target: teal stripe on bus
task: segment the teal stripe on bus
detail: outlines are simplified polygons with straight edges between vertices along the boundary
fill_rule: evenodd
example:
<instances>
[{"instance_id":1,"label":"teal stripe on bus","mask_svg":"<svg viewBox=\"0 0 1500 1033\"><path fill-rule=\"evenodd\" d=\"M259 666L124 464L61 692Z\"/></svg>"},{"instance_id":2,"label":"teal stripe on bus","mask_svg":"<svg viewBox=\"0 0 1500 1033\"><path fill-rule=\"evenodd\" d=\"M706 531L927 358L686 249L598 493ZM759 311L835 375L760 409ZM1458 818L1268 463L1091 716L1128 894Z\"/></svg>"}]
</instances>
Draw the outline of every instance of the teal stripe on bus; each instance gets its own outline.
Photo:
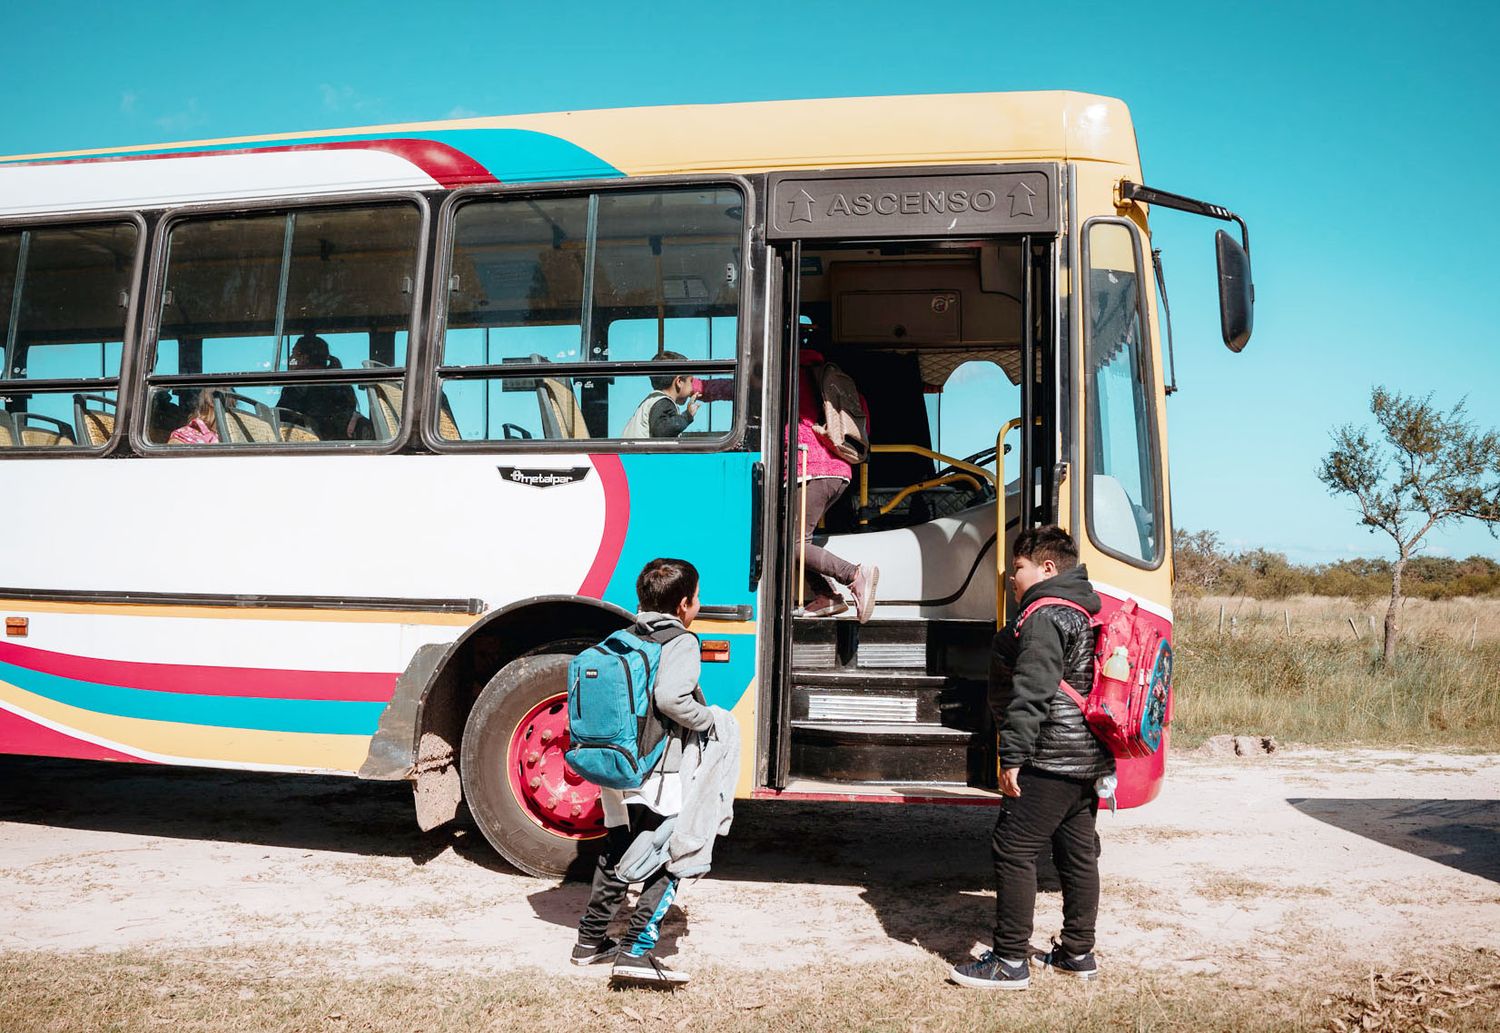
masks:
<instances>
[{"instance_id":1,"label":"teal stripe on bus","mask_svg":"<svg viewBox=\"0 0 1500 1033\"><path fill-rule=\"evenodd\" d=\"M154 691L91 683L35 671L0 662L0 679L24 690L62 704L107 715L215 727L302 733L374 735L384 703L218 696Z\"/></svg>"}]
</instances>

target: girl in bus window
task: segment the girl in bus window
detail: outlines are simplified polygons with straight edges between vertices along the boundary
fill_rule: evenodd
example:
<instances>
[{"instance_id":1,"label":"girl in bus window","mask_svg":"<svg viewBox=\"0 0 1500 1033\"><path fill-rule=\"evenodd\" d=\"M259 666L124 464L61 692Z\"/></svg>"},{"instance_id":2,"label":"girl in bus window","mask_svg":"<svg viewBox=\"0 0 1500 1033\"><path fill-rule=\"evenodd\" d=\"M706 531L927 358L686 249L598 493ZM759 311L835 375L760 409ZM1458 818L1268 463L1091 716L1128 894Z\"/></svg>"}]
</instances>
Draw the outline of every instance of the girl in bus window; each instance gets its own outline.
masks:
<instances>
[{"instance_id":1,"label":"girl in bus window","mask_svg":"<svg viewBox=\"0 0 1500 1033\"><path fill-rule=\"evenodd\" d=\"M214 402L218 392L210 387L189 392L182 408L189 418L187 423L173 431L167 440L171 444L217 444L221 441L217 432Z\"/></svg>"}]
</instances>

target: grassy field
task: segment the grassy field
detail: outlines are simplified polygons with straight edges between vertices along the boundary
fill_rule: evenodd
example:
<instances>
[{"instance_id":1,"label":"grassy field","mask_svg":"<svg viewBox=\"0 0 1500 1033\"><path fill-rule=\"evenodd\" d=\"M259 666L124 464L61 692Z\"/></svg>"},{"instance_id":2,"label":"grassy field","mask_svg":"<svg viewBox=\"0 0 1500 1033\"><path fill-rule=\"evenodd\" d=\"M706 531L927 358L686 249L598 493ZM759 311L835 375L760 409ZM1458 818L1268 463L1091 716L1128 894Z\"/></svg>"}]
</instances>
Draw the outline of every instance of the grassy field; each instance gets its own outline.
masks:
<instances>
[{"instance_id":1,"label":"grassy field","mask_svg":"<svg viewBox=\"0 0 1500 1033\"><path fill-rule=\"evenodd\" d=\"M1315 989L1281 980L1257 980L1254 986L1206 976L1168 978L1114 969L1094 984L1038 974L1025 994L965 990L945 983L946 967L937 962L891 967L756 973L702 972L689 987L674 993L610 990L601 977L528 972L484 976L429 973L356 979L317 973L316 963L297 975L255 973L287 971L288 959L153 959L128 955L0 954L0 1024L9 1033L71 1033L79 1030L148 1033L168 1028L176 1033L285 1033L313 1031L457 1033L461 1031L550 1030L774 1031L778 1033L830 1030L939 1033L986 1029L1092 1032L1128 1029L1155 1033L1335 1029L1418 1030L1417 1015L1448 1031L1500 1031L1500 957L1483 950L1429 958L1407 973L1321 972Z\"/></svg>"},{"instance_id":2,"label":"grassy field","mask_svg":"<svg viewBox=\"0 0 1500 1033\"><path fill-rule=\"evenodd\" d=\"M1178 744L1191 745L1218 734L1273 736L1284 742L1493 749L1500 736L1500 600L1407 601L1403 609L1397 661L1388 668L1378 661L1384 604L1312 597L1275 601L1209 598L1181 600L1175 612L1176 686L1175 732Z\"/></svg>"}]
</instances>

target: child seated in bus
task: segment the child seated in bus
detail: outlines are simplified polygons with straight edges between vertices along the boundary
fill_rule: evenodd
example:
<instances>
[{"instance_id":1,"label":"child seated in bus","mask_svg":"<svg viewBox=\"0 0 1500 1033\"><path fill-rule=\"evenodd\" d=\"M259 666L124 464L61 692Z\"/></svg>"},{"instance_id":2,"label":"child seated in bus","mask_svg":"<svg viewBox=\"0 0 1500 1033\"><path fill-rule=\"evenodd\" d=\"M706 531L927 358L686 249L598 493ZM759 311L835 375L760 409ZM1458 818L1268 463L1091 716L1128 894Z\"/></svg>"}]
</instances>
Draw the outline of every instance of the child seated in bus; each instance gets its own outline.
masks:
<instances>
[{"instance_id":1,"label":"child seated in bus","mask_svg":"<svg viewBox=\"0 0 1500 1033\"><path fill-rule=\"evenodd\" d=\"M733 378L716 378L705 381L687 374L651 376L650 380L653 390L643 399L625 425L621 433L621 438L668 438L680 436L693 421L703 402L729 400L733 395ZM686 356L674 351L663 351L654 357L654 361L687 361Z\"/></svg>"},{"instance_id":2,"label":"child seated in bus","mask_svg":"<svg viewBox=\"0 0 1500 1033\"><path fill-rule=\"evenodd\" d=\"M713 727L714 718L698 686L701 662L698 641L692 634L680 634L663 645L653 693L654 703L667 726L668 744L656 766L638 788L626 790L600 788L606 827L606 846L596 865L590 895L570 960L577 966L613 961L613 982L675 987L689 979L654 957L661 922L676 896L680 882L664 864L645 878L622 942L606 936L608 926L622 906L629 884L615 874L623 854L641 833L654 831L681 809L683 791L680 773L688 732L704 732ZM639 608L637 623L658 631L665 624L689 628L699 612L699 573L693 565L685 560L662 558L647 563L636 580Z\"/></svg>"},{"instance_id":3,"label":"child seated in bus","mask_svg":"<svg viewBox=\"0 0 1500 1033\"><path fill-rule=\"evenodd\" d=\"M1029 985L1038 853L1050 844L1062 886L1064 920L1060 941L1038 959L1045 968L1084 979L1094 979L1099 972L1093 954L1100 887L1095 823L1098 801L1095 781L1115 771L1113 755L1085 724L1081 708L1058 687L1064 679L1083 697L1092 689L1094 636L1089 617L1075 608L1050 603L1036 608L1018 628L1011 624L995 636L991 669L990 702L999 732L1000 791L1003 799L991 842L997 882L996 921L991 951L950 971L951 981L974 988L1020 990ZM1056 526L1045 526L1021 532L1014 542L1012 584L1020 615L1040 599L1067 600L1096 615L1101 607L1071 535Z\"/></svg>"}]
</instances>

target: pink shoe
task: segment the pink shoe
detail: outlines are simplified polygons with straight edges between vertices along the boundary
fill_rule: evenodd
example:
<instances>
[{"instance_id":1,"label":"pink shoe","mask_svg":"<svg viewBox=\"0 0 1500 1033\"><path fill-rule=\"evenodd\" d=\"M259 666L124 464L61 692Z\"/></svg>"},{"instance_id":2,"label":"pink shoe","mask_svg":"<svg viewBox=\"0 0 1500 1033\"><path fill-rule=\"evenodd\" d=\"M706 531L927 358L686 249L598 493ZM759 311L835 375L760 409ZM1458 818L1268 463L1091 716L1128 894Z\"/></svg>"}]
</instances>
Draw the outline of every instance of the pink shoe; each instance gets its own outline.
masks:
<instances>
[{"instance_id":1,"label":"pink shoe","mask_svg":"<svg viewBox=\"0 0 1500 1033\"><path fill-rule=\"evenodd\" d=\"M818 618L835 616L847 610L848 606L842 598L836 596L831 598L820 595L807 601L805 605L794 610L794 617L811 617Z\"/></svg>"},{"instance_id":2,"label":"pink shoe","mask_svg":"<svg viewBox=\"0 0 1500 1033\"><path fill-rule=\"evenodd\" d=\"M863 625L869 621L874 607L879 573L878 566L860 564L850 587L855 603L858 622Z\"/></svg>"}]
</instances>

